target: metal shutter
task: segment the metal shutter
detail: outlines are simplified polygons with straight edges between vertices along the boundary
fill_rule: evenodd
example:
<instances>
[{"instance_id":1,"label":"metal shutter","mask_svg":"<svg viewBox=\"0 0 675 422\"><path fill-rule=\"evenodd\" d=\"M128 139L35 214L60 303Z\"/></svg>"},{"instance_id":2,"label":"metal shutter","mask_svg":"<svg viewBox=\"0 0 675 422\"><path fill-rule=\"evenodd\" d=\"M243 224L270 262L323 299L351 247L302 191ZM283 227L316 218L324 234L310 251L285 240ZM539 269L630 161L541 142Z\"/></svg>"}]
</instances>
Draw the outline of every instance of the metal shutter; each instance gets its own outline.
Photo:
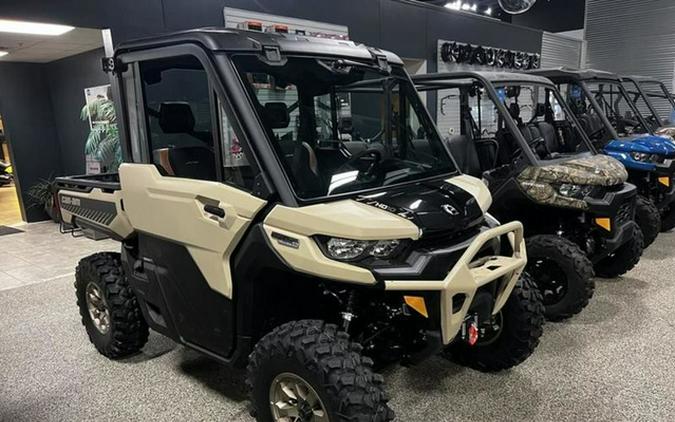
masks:
<instances>
[{"instance_id":1,"label":"metal shutter","mask_svg":"<svg viewBox=\"0 0 675 422\"><path fill-rule=\"evenodd\" d=\"M582 41L568 37L546 32L544 32L542 36L541 68L545 68L558 67L562 66L574 68L579 68L581 63Z\"/></svg>"},{"instance_id":2,"label":"metal shutter","mask_svg":"<svg viewBox=\"0 0 675 422\"><path fill-rule=\"evenodd\" d=\"M669 88L673 88L673 73L675 65L675 0L621 0L586 0L586 67L601 69L619 73L651 76L664 82ZM670 110L661 102L655 102L659 112L670 116Z\"/></svg>"}]
</instances>

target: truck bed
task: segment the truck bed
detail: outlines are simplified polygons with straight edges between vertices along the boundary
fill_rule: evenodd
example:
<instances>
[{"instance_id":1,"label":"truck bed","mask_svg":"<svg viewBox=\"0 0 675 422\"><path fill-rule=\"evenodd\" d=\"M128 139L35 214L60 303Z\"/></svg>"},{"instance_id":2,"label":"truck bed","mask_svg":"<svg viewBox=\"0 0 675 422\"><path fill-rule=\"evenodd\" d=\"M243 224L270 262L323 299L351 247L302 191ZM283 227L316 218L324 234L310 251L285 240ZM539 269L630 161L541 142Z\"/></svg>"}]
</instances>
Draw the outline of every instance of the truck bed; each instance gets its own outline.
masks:
<instances>
[{"instance_id":1,"label":"truck bed","mask_svg":"<svg viewBox=\"0 0 675 422\"><path fill-rule=\"evenodd\" d=\"M133 229L124 211L120 181L118 173L105 173L107 174L84 175L61 177L56 178L57 194L63 222L75 228L81 229L90 237L97 239L108 237L118 240L126 239L133 233Z\"/></svg>"}]
</instances>

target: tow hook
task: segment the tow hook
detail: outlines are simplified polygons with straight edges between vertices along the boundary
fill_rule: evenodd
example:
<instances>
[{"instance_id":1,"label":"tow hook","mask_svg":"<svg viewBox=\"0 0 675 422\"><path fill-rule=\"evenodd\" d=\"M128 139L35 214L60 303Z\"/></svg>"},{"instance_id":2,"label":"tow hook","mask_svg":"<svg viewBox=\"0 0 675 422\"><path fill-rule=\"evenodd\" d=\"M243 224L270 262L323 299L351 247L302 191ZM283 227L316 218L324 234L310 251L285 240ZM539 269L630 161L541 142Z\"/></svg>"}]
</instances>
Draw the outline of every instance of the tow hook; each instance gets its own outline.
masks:
<instances>
[{"instance_id":1,"label":"tow hook","mask_svg":"<svg viewBox=\"0 0 675 422\"><path fill-rule=\"evenodd\" d=\"M477 342L479 338L479 330L478 317L477 313L472 315L467 315L462 325L461 330L461 338L470 346L474 346Z\"/></svg>"}]
</instances>

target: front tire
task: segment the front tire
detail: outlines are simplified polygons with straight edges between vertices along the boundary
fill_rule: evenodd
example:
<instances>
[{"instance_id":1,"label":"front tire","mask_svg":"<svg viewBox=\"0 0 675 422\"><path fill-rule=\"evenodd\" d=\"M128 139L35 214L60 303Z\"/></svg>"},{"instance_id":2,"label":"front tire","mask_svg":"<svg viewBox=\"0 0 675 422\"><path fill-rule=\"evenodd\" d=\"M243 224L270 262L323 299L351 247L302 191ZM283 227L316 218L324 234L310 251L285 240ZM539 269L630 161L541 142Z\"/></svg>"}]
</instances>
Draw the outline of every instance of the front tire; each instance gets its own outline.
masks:
<instances>
[{"instance_id":1,"label":"front tire","mask_svg":"<svg viewBox=\"0 0 675 422\"><path fill-rule=\"evenodd\" d=\"M615 278L624 274L633 268L639 262L643 249L643 237L642 232L639 227L636 227L633 237L627 242L618 248L615 252L599 261L595 265L596 274L600 277L607 278Z\"/></svg>"},{"instance_id":2,"label":"front tire","mask_svg":"<svg viewBox=\"0 0 675 422\"><path fill-rule=\"evenodd\" d=\"M541 292L545 309L544 314L547 319L553 321L559 321L570 317L580 312L589 302L594 293L595 285L593 278L593 265L584 252L576 244L571 241L556 235L536 235L526 239L526 247L528 258L528 264L526 269Z\"/></svg>"},{"instance_id":3,"label":"front tire","mask_svg":"<svg viewBox=\"0 0 675 422\"><path fill-rule=\"evenodd\" d=\"M660 213L654 202L644 196L638 195L636 201L635 220L641 230L644 237L644 244L643 248L645 249L654 242L662 228L662 225Z\"/></svg>"},{"instance_id":4,"label":"front tire","mask_svg":"<svg viewBox=\"0 0 675 422\"><path fill-rule=\"evenodd\" d=\"M372 360L361 355L362 348L359 344L350 342L347 334L338 330L337 326L314 320L304 320L286 323L276 328L258 342L250 356L247 371L247 383L256 420L266 422L292 420L332 421L364 421L380 422L393 420L394 414L387 404L388 400L382 388L383 377L372 372Z\"/></svg>"},{"instance_id":5,"label":"front tire","mask_svg":"<svg viewBox=\"0 0 675 422\"><path fill-rule=\"evenodd\" d=\"M488 337L482 345L480 339L475 346L470 346L464 342L459 342L450 346L444 351L443 355L453 361L483 372L494 372L504 370L520 364L530 356L538 345L543 330L544 316L544 308L540 292L535 284L527 274L523 273L512 292L508 300L498 315L500 323L499 330L494 337Z\"/></svg>"},{"instance_id":6,"label":"front tire","mask_svg":"<svg viewBox=\"0 0 675 422\"><path fill-rule=\"evenodd\" d=\"M125 357L137 353L146 343L149 333L148 327L143 317L136 298L123 275L119 253L104 252L92 255L81 260L76 269L75 286L78 306L82 320L90 340L101 354L113 359Z\"/></svg>"},{"instance_id":7,"label":"front tire","mask_svg":"<svg viewBox=\"0 0 675 422\"><path fill-rule=\"evenodd\" d=\"M675 206L671 205L664 209L661 215L661 231L666 232L672 230L675 226Z\"/></svg>"}]
</instances>

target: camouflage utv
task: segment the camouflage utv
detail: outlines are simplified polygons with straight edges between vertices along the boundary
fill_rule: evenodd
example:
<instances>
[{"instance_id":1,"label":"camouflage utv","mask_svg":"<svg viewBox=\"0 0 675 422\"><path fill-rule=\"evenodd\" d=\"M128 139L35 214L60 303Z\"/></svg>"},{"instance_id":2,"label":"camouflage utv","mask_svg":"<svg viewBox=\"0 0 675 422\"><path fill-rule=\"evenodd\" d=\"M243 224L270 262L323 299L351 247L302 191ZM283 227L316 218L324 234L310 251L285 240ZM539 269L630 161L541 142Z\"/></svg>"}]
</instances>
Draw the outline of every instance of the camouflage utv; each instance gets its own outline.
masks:
<instances>
[{"instance_id":1,"label":"camouflage utv","mask_svg":"<svg viewBox=\"0 0 675 422\"><path fill-rule=\"evenodd\" d=\"M441 132L448 135L446 142L464 173L484 178L495 200L489 212L501 221L521 220L524 224L529 258L528 268L543 295L547 318L555 320L563 319L579 312L585 307L594 291L593 272L604 277L618 277L634 267L642 254L643 234L634 219L636 187L628 183L626 169L613 158L597 154L590 142L550 81L541 77L513 73L459 72L415 77L418 89L437 96L438 106L436 122Z\"/></svg>"}]
</instances>

